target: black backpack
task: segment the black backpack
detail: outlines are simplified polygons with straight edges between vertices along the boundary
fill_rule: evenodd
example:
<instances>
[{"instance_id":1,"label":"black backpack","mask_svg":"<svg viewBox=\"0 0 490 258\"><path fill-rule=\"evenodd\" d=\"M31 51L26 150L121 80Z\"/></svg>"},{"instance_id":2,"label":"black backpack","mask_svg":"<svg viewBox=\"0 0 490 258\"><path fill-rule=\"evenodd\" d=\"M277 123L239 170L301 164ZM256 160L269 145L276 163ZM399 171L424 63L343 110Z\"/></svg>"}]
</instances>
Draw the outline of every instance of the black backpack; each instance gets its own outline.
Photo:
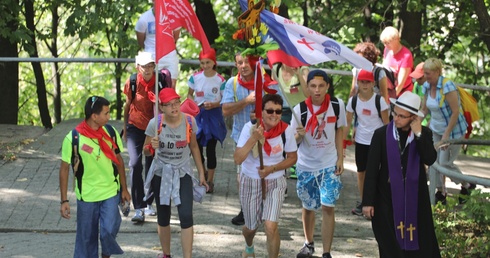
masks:
<instances>
[{"instance_id":1,"label":"black backpack","mask_svg":"<svg viewBox=\"0 0 490 258\"><path fill-rule=\"evenodd\" d=\"M164 68L158 72L158 89L159 93L163 88L170 88L172 87L171 74L169 70ZM136 92L137 82L137 74L133 72L130 77L131 100L131 101L135 98Z\"/></svg>"},{"instance_id":2,"label":"black backpack","mask_svg":"<svg viewBox=\"0 0 490 258\"><path fill-rule=\"evenodd\" d=\"M390 68L382 65L376 64L374 68L374 73L375 85L379 90L378 80L381 69L385 72L387 80L388 86L387 84L388 92L388 96L391 98L396 98L396 91L395 87L396 83L396 76L394 71Z\"/></svg>"},{"instance_id":3,"label":"black backpack","mask_svg":"<svg viewBox=\"0 0 490 258\"><path fill-rule=\"evenodd\" d=\"M308 113L307 107L305 101L303 101L299 103L300 107L301 121L303 127L305 127L307 119L307 111ZM339 114L340 110L338 99L335 97L331 97L331 101L335 116L336 116L336 119L335 128L337 128L337 122L339 118Z\"/></svg>"},{"instance_id":4,"label":"black backpack","mask_svg":"<svg viewBox=\"0 0 490 258\"><path fill-rule=\"evenodd\" d=\"M375 103L376 109L378 113L379 118L382 119L381 112L380 102L381 100L381 95L377 94L375 94ZM355 95L352 98L351 104L355 115L355 122L357 122L357 111L356 113L357 97L359 96Z\"/></svg>"}]
</instances>

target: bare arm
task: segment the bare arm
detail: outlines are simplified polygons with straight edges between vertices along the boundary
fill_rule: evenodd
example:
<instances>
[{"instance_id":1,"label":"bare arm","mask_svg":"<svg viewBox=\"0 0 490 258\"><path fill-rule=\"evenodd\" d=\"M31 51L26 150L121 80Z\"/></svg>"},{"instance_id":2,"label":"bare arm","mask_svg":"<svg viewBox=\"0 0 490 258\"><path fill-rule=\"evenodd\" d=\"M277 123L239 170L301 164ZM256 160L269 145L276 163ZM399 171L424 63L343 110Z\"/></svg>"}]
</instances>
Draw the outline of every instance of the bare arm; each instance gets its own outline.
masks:
<instances>
[{"instance_id":1,"label":"bare arm","mask_svg":"<svg viewBox=\"0 0 490 258\"><path fill-rule=\"evenodd\" d=\"M383 77L382 79L378 81L378 85L380 93L380 94L385 100L388 105L390 104L389 96L388 94L387 77Z\"/></svg>"},{"instance_id":2,"label":"bare arm","mask_svg":"<svg viewBox=\"0 0 490 258\"><path fill-rule=\"evenodd\" d=\"M349 98L352 97L357 94L357 90L355 86L356 84L356 78L357 77L353 76L351 86L351 90L349 96Z\"/></svg>"},{"instance_id":3,"label":"bare arm","mask_svg":"<svg viewBox=\"0 0 490 258\"><path fill-rule=\"evenodd\" d=\"M336 129L335 141L337 153L337 161L336 166L337 166L335 174L337 175L341 175L342 174L344 170L343 159L343 141L344 137L343 132L343 127L341 127Z\"/></svg>"},{"instance_id":4,"label":"bare arm","mask_svg":"<svg viewBox=\"0 0 490 258\"><path fill-rule=\"evenodd\" d=\"M144 42L146 38L146 36L145 32L136 32L136 35L139 47L142 49L144 49L144 46L145 48Z\"/></svg>"},{"instance_id":5,"label":"bare arm","mask_svg":"<svg viewBox=\"0 0 490 258\"><path fill-rule=\"evenodd\" d=\"M289 168L296 163L297 159L297 152L287 152L286 155L286 159L285 159L278 163L274 165L264 166L264 168L263 169L259 169L259 174L260 178L265 178L270 174L274 172L284 170L288 168Z\"/></svg>"},{"instance_id":6,"label":"bare arm","mask_svg":"<svg viewBox=\"0 0 490 258\"><path fill-rule=\"evenodd\" d=\"M124 161L122 157L119 152L119 154L117 154L117 158L119 162L119 164L117 164L117 169L118 171L121 188L121 203L126 202L124 201L131 202L131 197L127 189L127 185L126 176L125 172Z\"/></svg>"},{"instance_id":7,"label":"bare arm","mask_svg":"<svg viewBox=\"0 0 490 258\"><path fill-rule=\"evenodd\" d=\"M408 77L411 72L411 68L400 68L399 73L398 71L397 81L398 83L396 87L396 93L398 97L401 91L404 87L406 81Z\"/></svg>"},{"instance_id":8,"label":"bare arm","mask_svg":"<svg viewBox=\"0 0 490 258\"><path fill-rule=\"evenodd\" d=\"M187 97L188 98L192 100L194 99L194 90L190 88L188 88L188 92Z\"/></svg>"},{"instance_id":9,"label":"bare arm","mask_svg":"<svg viewBox=\"0 0 490 258\"><path fill-rule=\"evenodd\" d=\"M67 193L68 186L69 172L69 165L67 162L61 161L61 163L59 173L60 196L60 201L67 200L68 200ZM62 202L60 209L60 216L66 219L70 219L71 216L70 211L70 207L69 202L64 202L63 204Z\"/></svg>"},{"instance_id":10,"label":"bare arm","mask_svg":"<svg viewBox=\"0 0 490 258\"><path fill-rule=\"evenodd\" d=\"M222 104L223 116L230 116L234 115L238 113L242 110L248 105L254 104L255 102L255 92L252 91L246 98L242 99L237 102L232 102Z\"/></svg>"},{"instance_id":11,"label":"bare arm","mask_svg":"<svg viewBox=\"0 0 490 258\"><path fill-rule=\"evenodd\" d=\"M348 140L348 136L350 131L351 123L352 123L353 113L346 110L346 115L347 127L346 125L343 129L343 136L345 140ZM355 134L354 136L354 132L352 135L352 139L354 140Z\"/></svg>"},{"instance_id":12,"label":"bare arm","mask_svg":"<svg viewBox=\"0 0 490 258\"><path fill-rule=\"evenodd\" d=\"M309 97L309 93L307 89L307 84L306 82L309 71L309 68L305 67L307 68L300 67L299 69L298 67L298 74L297 74L301 89L305 97L307 98Z\"/></svg>"},{"instance_id":13,"label":"bare arm","mask_svg":"<svg viewBox=\"0 0 490 258\"><path fill-rule=\"evenodd\" d=\"M124 124L123 127L123 141L126 142L127 142L127 135L126 131L128 123L129 117L129 113L131 102L128 97L126 97L126 101L124 106L123 115Z\"/></svg>"},{"instance_id":14,"label":"bare arm","mask_svg":"<svg viewBox=\"0 0 490 258\"><path fill-rule=\"evenodd\" d=\"M204 185L206 187L206 191L208 191L209 187L206 181L204 173L204 169L203 164L201 160L201 156L198 144L196 139L196 135L194 132L191 134L191 138L190 145L189 145L197 170L198 170L200 185Z\"/></svg>"}]
</instances>

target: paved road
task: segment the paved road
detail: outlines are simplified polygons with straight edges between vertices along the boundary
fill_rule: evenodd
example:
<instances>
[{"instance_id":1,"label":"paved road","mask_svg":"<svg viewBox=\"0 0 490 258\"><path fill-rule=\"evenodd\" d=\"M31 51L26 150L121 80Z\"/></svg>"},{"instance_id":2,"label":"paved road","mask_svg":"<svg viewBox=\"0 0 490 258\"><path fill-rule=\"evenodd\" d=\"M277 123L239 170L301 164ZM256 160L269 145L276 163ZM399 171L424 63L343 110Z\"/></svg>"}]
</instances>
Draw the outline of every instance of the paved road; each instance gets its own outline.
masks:
<instances>
[{"instance_id":1,"label":"paved road","mask_svg":"<svg viewBox=\"0 0 490 258\"><path fill-rule=\"evenodd\" d=\"M75 237L76 221L75 215L71 220L62 219L59 214L59 198L58 175L61 144L63 137L81 120L70 120L62 123L50 131L40 136L42 130L38 128L33 132L25 128L12 129L9 135L4 129L0 135L0 143L8 142L5 138L11 137L16 139L33 137L34 141L22 148L21 152L16 154L17 160L10 162L0 161L0 257L72 257ZM232 157L233 143L228 137L222 148L218 148L218 163L215 186L215 193L206 195L204 203L194 205L195 234L194 243L194 257L239 257L244 245L241 228L231 224L230 220L239 210L235 168ZM353 149L349 149L345 164L346 172L341 176L344 186L336 210L336 227L332 250L333 257L378 257L377 246L370 227L370 222L361 217L351 215L350 211L358 197L356 182L355 165L353 161ZM117 257L156 257L160 250L156 229L156 218L150 216L143 225L135 225L130 220L132 214L123 220L118 240L126 254ZM281 257L294 257L304 241L301 220L301 206L295 192L295 180L288 179L289 196L285 200L279 225L281 238ZM171 221L172 233L172 252L175 257L181 257L179 227L178 220L173 216ZM256 238L255 244L257 257L264 257L266 253L265 236L262 228ZM321 255L321 241L319 229L314 236L317 243L317 255ZM76 201L75 194L70 190L69 199L73 205ZM118 128L122 126L120 121L110 122ZM320 225L320 217L317 216L317 230ZM127 152L122 154L127 162Z\"/></svg>"}]
</instances>

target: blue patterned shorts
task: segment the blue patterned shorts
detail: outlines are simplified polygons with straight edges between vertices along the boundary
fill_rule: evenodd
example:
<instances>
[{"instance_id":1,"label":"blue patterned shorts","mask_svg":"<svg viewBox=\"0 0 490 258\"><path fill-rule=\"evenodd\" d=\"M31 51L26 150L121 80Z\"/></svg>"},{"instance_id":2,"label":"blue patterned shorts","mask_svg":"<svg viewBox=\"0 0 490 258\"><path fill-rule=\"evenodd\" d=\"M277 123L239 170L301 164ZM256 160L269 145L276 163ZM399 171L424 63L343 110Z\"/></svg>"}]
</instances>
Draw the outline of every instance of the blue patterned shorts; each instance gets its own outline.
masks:
<instances>
[{"instance_id":1,"label":"blue patterned shorts","mask_svg":"<svg viewBox=\"0 0 490 258\"><path fill-rule=\"evenodd\" d=\"M303 208L310 210L318 210L322 205L330 207L335 207L336 202L339 198L342 187L340 176L335 175L336 166L325 168L318 171L305 171L297 169L297 194L302 203Z\"/></svg>"}]
</instances>

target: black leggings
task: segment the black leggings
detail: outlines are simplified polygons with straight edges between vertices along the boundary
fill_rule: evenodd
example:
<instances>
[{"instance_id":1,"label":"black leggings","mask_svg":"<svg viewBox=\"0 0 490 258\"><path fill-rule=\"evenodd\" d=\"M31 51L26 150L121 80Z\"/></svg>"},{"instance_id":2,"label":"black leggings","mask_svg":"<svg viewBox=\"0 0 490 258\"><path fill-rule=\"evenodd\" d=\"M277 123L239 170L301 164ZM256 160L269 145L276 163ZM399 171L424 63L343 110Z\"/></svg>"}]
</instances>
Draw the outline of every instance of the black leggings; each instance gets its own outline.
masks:
<instances>
[{"instance_id":1,"label":"black leggings","mask_svg":"<svg viewBox=\"0 0 490 258\"><path fill-rule=\"evenodd\" d=\"M193 226L193 184L190 175L186 174L185 176L180 178L180 196L181 204L177 206L181 228L184 229L189 228ZM158 225L164 227L169 226L170 222L171 212L171 205L160 205L160 196L161 177L154 175L152 182L152 187L154 191L156 205L157 211L157 219Z\"/></svg>"},{"instance_id":2,"label":"black leggings","mask_svg":"<svg viewBox=\"0 0 490 258\"><path fill-rule=\"evenodd\" d=\"M206 150L207 166L208 169L214 169L218 166L217 165L216 151L217 139L212 139L208 140L206 148ZM201 158L204 168L205 160L203 150L203 146L199 144L199 148L201 154ZM198 142L199 143L199 139Z\"/></svg>"}]
</instances>

